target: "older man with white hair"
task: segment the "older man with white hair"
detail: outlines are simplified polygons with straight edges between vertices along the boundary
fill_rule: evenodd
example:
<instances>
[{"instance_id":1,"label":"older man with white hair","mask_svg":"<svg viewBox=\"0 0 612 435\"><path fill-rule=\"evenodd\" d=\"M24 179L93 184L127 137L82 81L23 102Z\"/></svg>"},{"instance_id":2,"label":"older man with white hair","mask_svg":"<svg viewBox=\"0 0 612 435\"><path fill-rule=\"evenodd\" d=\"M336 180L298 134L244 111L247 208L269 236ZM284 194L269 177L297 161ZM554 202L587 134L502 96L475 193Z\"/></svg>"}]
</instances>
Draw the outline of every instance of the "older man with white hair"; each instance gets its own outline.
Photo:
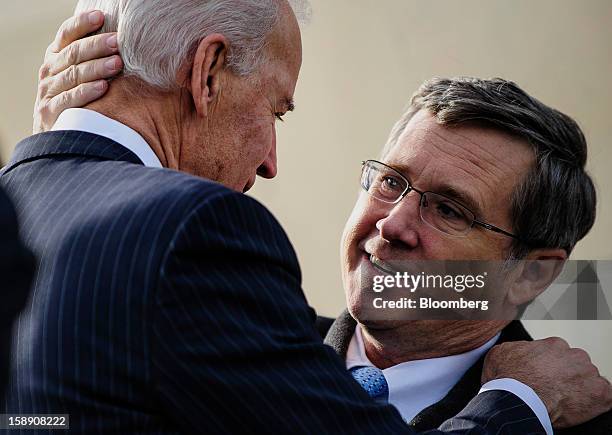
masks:
<instances>
[{"instance_id":1,"label":"older man with white hair","mask_svg":"<svg viewBox=\"0 0 612 435\"><path fill-rule=\"evenodd\" d=\"M67 414L65 419L24 420L26 425L47 429L68 424L76 433L273 433L413 433L392 406L376 403L354 382L333 350L322 343L300 286L300 271L293 249L277 222L261 205L240 193L251 188L257 175L271 179L276 174L275 121L293 108L292 98L301 63L300 29L294 13L286 0L184 0L114 1L80 2L79 10L95 5L107 12L107 30L118 30L118 35L98 35L81 42L86 45L68 45L73 40L98 28L103 20L99 12L84 13L66 23L48 52L48 61L41 70L40 106L50 114L91 101L97 78L117 73L119 58L109 58L110 68L102 72L99 57L121 50L125 74L97 91L107 95L81 109L64 110L50 131L21 141L0 180L16 201L26 243L40 258L32 299L17 323L11 376L6 403L8 414ZM591 362L557 343L532 343L532 352L517 359L510 345L491 372L504 379L529 369L533 375L525 394L492 388L479 394L459 415L442 424L441 431L456 433L543 433L537 410L555 414L593 396L592 392L576 393L575 379L592 370ZM553 374L547 362L552 358L568 362Z\"/></svg>"}]
</instances>

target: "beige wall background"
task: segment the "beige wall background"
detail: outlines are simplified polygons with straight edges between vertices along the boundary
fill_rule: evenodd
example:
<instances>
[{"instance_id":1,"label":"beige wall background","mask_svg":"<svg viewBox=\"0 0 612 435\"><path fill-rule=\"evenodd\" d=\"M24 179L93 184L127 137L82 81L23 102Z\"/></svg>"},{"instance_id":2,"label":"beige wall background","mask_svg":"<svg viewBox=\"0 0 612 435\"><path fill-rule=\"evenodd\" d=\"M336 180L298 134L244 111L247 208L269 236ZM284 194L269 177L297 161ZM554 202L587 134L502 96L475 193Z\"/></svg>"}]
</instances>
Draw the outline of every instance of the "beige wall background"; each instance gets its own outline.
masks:
<instances>
[{"instance_id":1,"label":"beige wall background","mask_svg":"<svg viewBox=\"0 0 612 435\"><path fill-rule=\"evenodd\" d=\"M305 292L311 304L322 314L335 315L345 306L339 271L339 239L357 194L361 159L376 157L390 129L420 82L433 76L470 75L484 77L498 76L513 80L541 100L573 116L584 129L590 145L589 170L598 185L599 203L596 226L573 253L575 259L612 259L612 176L611 165L612 109L612 3L608 0L499 0L427 1L407 0L313 0L313 21L303 32L304 62L296 95L297 110L279 129L279 175L275 181L259 181L251 193L269 207L283 224L295 246L302 265ZM37 71L45 50L59 25L74 9L75 0L31 0L27 2L4 2L0 19L0 97L0 138L2 159L7 160L15 143L30 133ZM530 321L526 325L535 337L558 335L588 350L603 373L612 377L612 321Z\"/></svg>"}]
</instances>

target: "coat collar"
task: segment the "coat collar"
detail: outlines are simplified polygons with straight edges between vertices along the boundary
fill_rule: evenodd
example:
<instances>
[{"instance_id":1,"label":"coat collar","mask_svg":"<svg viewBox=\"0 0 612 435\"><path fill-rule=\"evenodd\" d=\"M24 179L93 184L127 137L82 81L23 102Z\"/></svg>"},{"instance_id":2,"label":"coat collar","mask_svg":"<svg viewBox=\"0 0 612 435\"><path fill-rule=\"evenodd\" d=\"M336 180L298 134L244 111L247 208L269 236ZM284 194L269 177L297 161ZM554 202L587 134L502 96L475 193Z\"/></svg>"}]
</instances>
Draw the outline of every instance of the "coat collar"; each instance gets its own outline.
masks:
<instances>
[{"instance_id":1,"label":"coat collar","mask_svg":"<svg viewBox=\"0 0 612 435\"><path fill-rule=\"evenodd\" d=\"M484 361L484 356L475 363L441 401L426 408L414 417L409 424L418 430L424 431L438 427L445 421L459 413L478 392L481 386L481 377ZM357 324L354 318L345 309L332 324L325 337L324 342L333 348L341 358L345 361L348 348ZM501 335L497 344L509 341L533 340L519 321L513 321L501 331Z\"/></svg>"},{"instance_id":2,"label":"coat collar","mask_svg":"<svg viewBox=\"0 0 612 435\"><path fill-rule=\"evenodd\" d=\"M353 317L349 314L348 310L344 310L336 319L332 324L327 333L323 342L331 347L332 347L339 356L345 361L348 348L356 327L357 323Z\"/></svg>"},{"instance_id":3,"label":"coat collar","mask_svg":"<svg viewBox=\"0 0 612 435\"><path fill-rule=\"evenodd\" d=\"M41 158L59 156L78 156L96 158L106 160L124 161L143 165L142 161L131 151L114 141L99 135L78 131L53 131L29 137L18 143L8 164L1 173L6 173L22 163Z\"/></svg>"}]
</instances>

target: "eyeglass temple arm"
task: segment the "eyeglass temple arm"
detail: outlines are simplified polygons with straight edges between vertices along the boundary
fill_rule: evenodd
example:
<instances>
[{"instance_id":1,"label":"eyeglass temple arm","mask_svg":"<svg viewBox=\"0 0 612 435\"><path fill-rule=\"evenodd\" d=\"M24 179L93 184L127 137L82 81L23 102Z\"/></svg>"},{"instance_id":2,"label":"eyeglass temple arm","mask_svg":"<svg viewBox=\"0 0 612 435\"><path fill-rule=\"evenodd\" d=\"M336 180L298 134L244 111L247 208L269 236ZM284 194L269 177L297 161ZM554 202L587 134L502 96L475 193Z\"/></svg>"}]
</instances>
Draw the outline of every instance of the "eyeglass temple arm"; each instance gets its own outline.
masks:
<instances>
[{"instance_id":1,"label":"eyeglass temple arm","mask_svg":"<svg viewBox=\"0 0 612 435\"><path fill-rule=\"evenodd\" d=\"M474 220L474 223L483 227L488 230L506 235L507 236L520 240L521 239L517 236L502 229L490 224L476 220Z\"/></svg>"}]
</instances>

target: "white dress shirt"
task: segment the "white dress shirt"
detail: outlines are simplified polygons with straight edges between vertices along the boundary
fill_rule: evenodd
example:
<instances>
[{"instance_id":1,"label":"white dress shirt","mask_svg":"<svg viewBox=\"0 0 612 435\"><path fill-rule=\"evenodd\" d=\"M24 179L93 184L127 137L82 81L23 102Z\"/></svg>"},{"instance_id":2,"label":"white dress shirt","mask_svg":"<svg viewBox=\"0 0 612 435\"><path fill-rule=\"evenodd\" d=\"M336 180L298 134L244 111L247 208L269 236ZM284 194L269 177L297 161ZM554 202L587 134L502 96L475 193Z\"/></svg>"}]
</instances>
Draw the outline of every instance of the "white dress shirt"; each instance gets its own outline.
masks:
<instances>
[{"instance_id":1,"label":"white dress shirt","mask_svg":"<svg viewBox=\"0 0 612 435\"><path fill-rule=\"evenodd\" d=\"M70 130L83 131L105 137L114 141L127 148L131 151L142 161L145 166L161 168L162 166L156 155L148 144L141 135L131 128L119 122L92 110L76 108L68 109L61 113L51 130L53 131L62 130Z\"/></svg>"},{"instance_id":2,"label":"white dress shirt","mask_svg":"<svg viewBox=\"0 0 612 435\"><path fill-rule=\"evenodd\" d=\"M396 407L406 422L410 422L416 415L429 406L441 401L454 385L458 382L468 369L480 359L499 339L500 334L498 334L483 345L466 353L442 357L404 362L382 370L388 385L389 391L388 402ZM547 434L552 435L552 426L544 404L534 391L526 385L513 379L496 379L483 385L479 393L491 390L504 390L513 393L526 403L534 412L545 429ZM360 326L358 325L348 347L346 358L346 366L348 370L358 366L374 366L366 355Z\"/></svg>"}]
</instances>

